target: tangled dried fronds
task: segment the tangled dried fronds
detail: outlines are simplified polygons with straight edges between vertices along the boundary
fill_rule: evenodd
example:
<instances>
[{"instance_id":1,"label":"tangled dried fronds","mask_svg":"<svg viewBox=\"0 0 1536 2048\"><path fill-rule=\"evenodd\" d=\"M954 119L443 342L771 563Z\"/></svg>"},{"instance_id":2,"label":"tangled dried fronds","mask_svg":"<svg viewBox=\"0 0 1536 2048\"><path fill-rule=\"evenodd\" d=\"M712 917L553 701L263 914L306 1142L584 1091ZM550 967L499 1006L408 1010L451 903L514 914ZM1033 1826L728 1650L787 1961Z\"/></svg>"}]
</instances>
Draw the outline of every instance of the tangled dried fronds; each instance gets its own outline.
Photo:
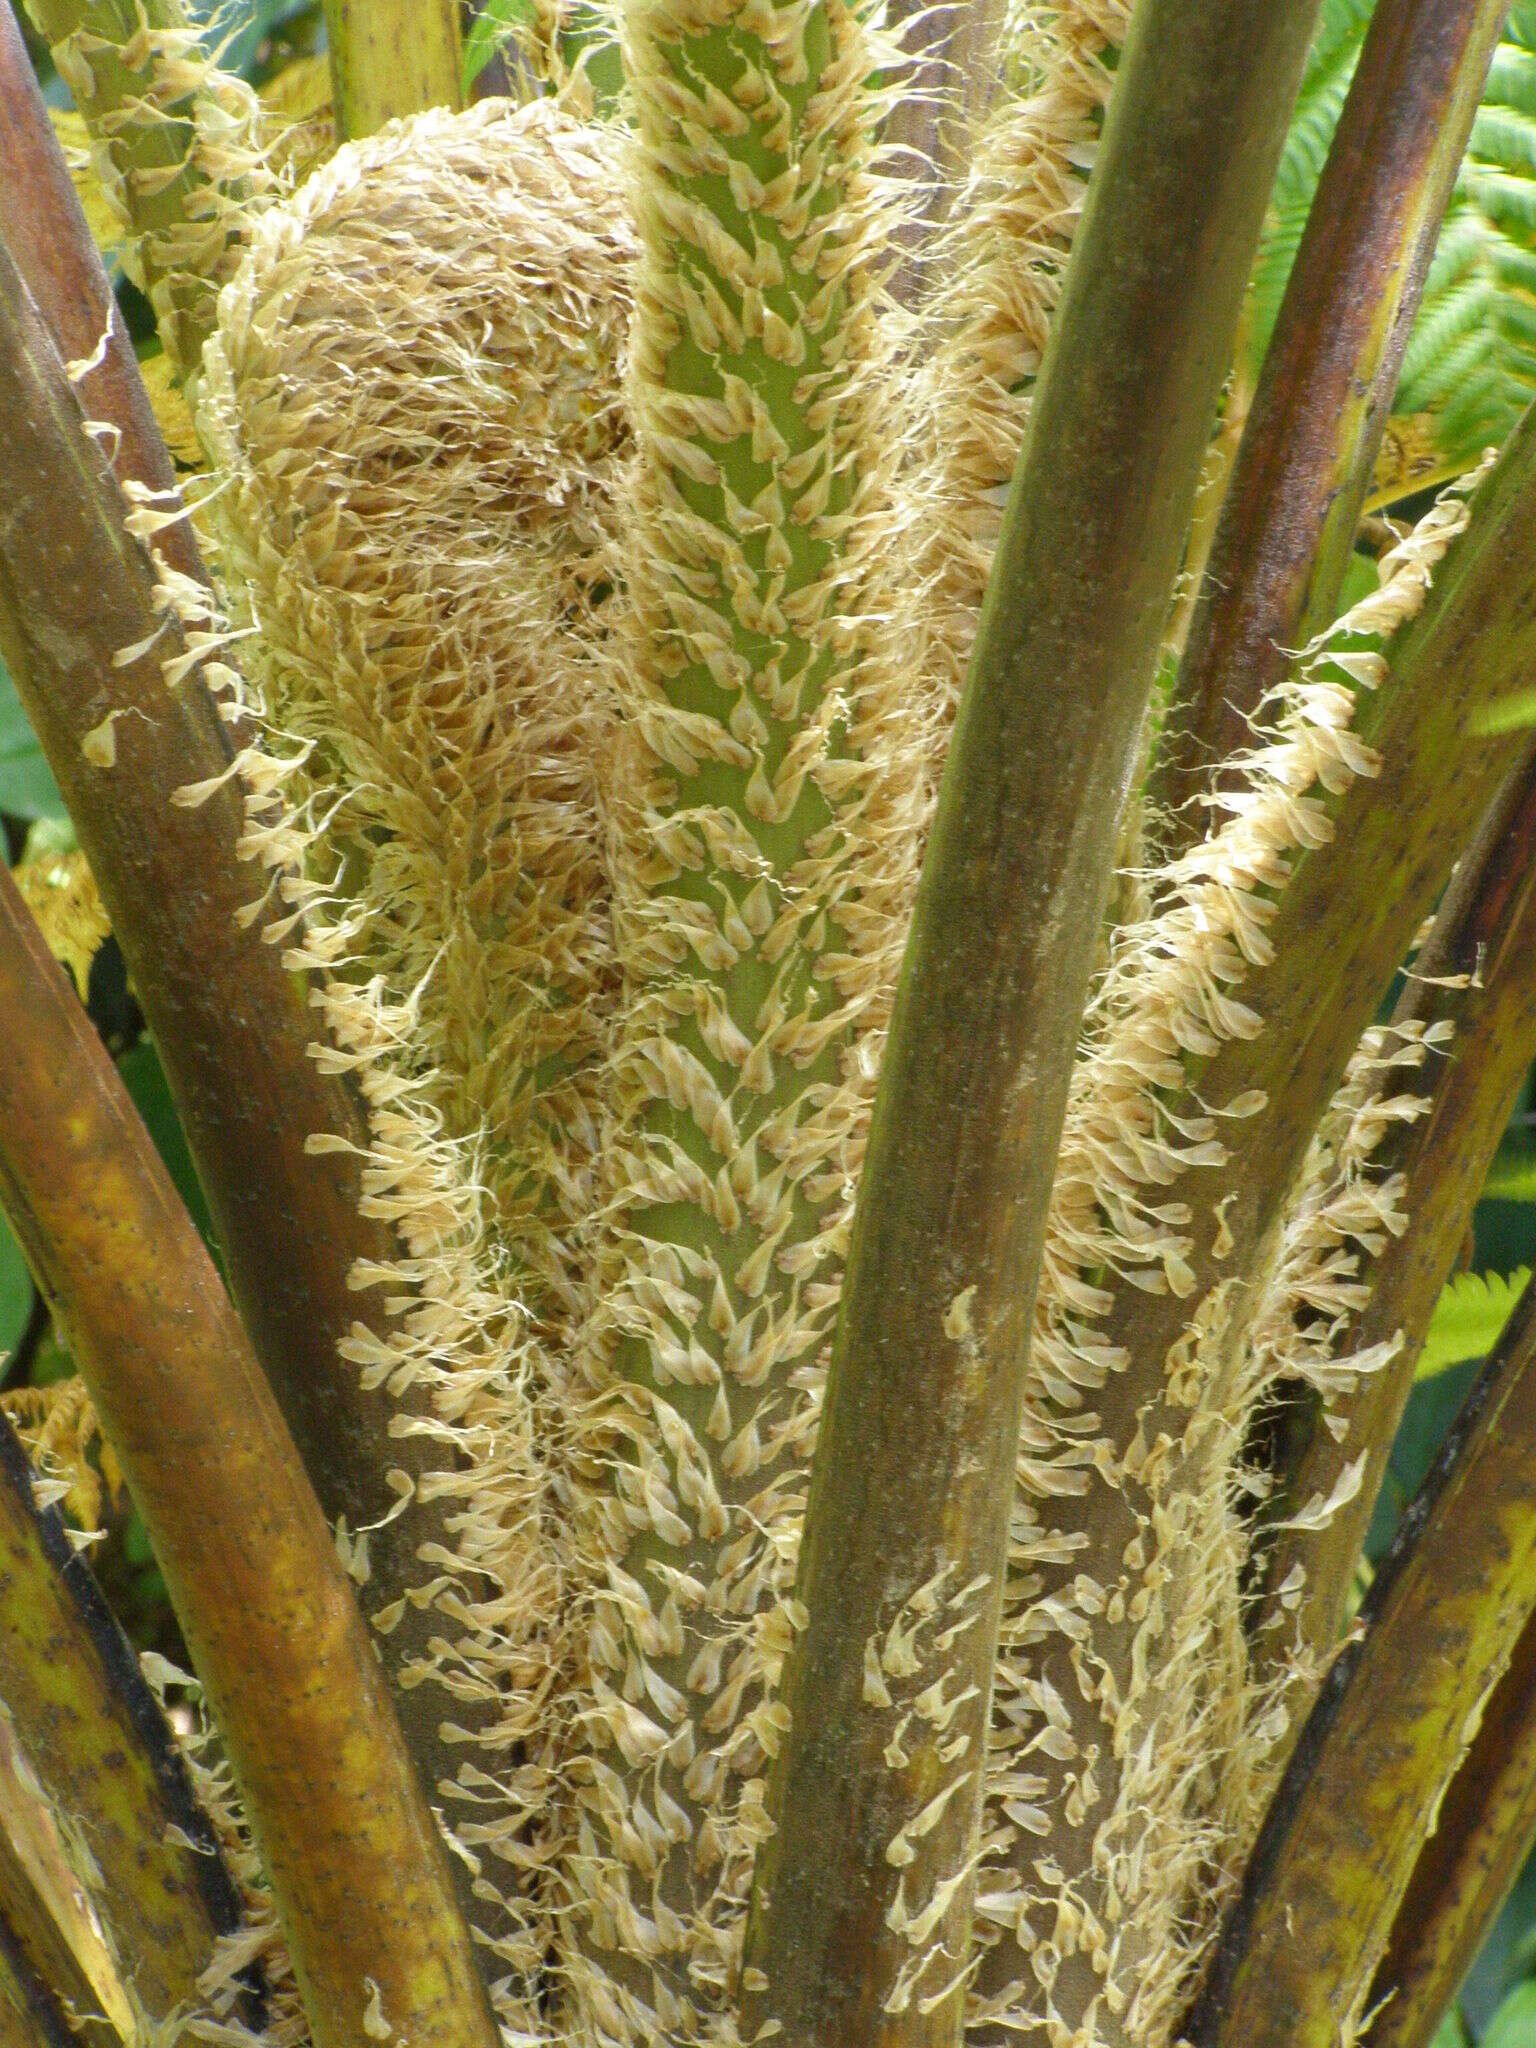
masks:
<instances>
[{"instance_id":1,"label":"tangled dried fronds","mask_svg":"<svg viewBox=\"0 0 1536 2048\"><path fill-rule=\"evenodd\" d=\"M556 1388L573 1301L570 1232L588 1208L596 1122L594 1071L612 969L591 766L608 741L592 660L614 571L610 534L627 433L618 397L634 254L609 141L541 103L519 111L493 101L466 117L434 112L339 153L293 200L260 219L207 356L200 423L216 465L202 517L244 653L248 704L265 751L251 754L251 841L294 910L294 961L313 972L338 1063L352 1070L369 1104L374 1141L364 1169L369 1208L397 1223L405 1249L392 1267L358 1276L405 1307L396 1335L352 1341L365 1385L416 1403L409 1430L437 1441L444 1470L420 1486L448 1534L429 1545L414 1602L433 1602L428 1663L401 1678L436 1685L457 1746L437 1760L449 1820L476 1867L475 1915L509 1977L504 2017L525 2028L542 1938L526 1891L539 1858L549 1699L563 1605L543 1463L562 1431Z\"/></svg>"},{"instance_id":2,"label":"tangled dried fronds","mask_svg":"<svg viewBox=\"0 0 1536 2048\"><path fill-rule=\"evenodd\" d=\"M580 1814L566 1974L580 2039L607 2043L728 2040L743 1909L762 1818L762 1772L783 1724L778 1688L805 1479L877 1062L912 886L922 779L908 684L871 614L898 400L885 382L878 273L888 229L869 164L875 49L855 8L800 0L769 9L706 0L685 10L638 0L626 12L625 62L638 129L629 178L642 239L630 388L639 455L624 538L626 598L615 646L621 739L604 782L623 996L611 1063L589 1324L580 1351L588 1413L576 1504L587 1542L589 1667L568 1776Z\"/></svg>"},{"instance_id":3,"label":"tangled dried fronds","mask_svg":"<svg viewBox=\"0 0 1536 2048\"><path fill-rule=\"evenodd\" d=\"M618 52L620 33L618 0L525 0L499 28L495 47L502 61L510 92L525 100L549 91L571 115L584 119L592 116L601 99L612 99L612 78L620 63Z\"/></svg>"},{"instance_id":4,"label":"tangled dried fronds","mask_svg":"<svg viewBox=\"0 0 1536 2048\"><path fill-rule=\"evenodd\" d=\"M1400 1332L1365 1346L1350 1341L1372 1293L1374 1262L1408 1226L1405 1176L1393 1162L1392 1134L1426 1115L1431 1100L1423 1085L1404 1080L1447 1047L1455 1029L1448 1021L1408 1020L1367 1030L1315 1135L1280 1224L1277 1248L1243 1340L1231 1406L1248 1421L1248 1453L1233 1472L1234 1498L1244 1531L1271 1490L1270 1473L1250 1454L1268 1416L1299 1399L1316 1398L1325 1429L1343 1430L1339 1414L1367 1377L1388 1366L1401 1346ZM1233 1870L1245 1863L1300 1716L1315 1695L1321 1673L1303 1645L1286 1640L1261 1646L1252 1659L1243 1737L1217 1760L1221 1775L1222 1853ZM1271 1543L1280 1529L1319 1529L1353 1498L1362 1483L1365 1459L1342 1464L1332 1491L1287 1504L1283 1523L1260 1508L1261 1544ZM1300 1576L1276 1592L1277 1625L1285 1637L1302 1591Z\"/></svg>"},{"instance_id":5,"label":"tangled dried fronds","mask_svg":"<svg viewBox=\"0 0 1536 2048\"><path fill-rule=\"evenodd\" d=\"M1319 799L1378 771L1378 758L1351 730L1356 700L1322 652L1283 693L1274 741L1251 757L1225 825L1171 870L1169 900L1152 920L1126 930L1091 1015L1091 1038L1074 1079L1051 1207L1020 1458L1014 1573L1007 1600L994 1706L990 1833L979 1914L998 1936L982 1967L977 2019L988 2039L1041 2027L1050 2044L1164 2040L1219 1913L1229 1848L1217 1762L1238 1746L1272 1740L1272 1701L1251 1698L1240 1612L1242 1450L1269 1371L1240 1365L1241 1296L1227 1279L1197 1297L1194 1258L1213 1224L1215 1272L1232 1246L1222 1203L1203 1227L1179 1183L1227 1158L1222 1123L1262 1112L1262 1094L1212 1099L1201 1081L1222 1046L1255 1038L1265 1019L1233 989L1261 978L1274 950L1268 935L1294 861L1332 830ZM1449 500L1382 563L1383 586L1341 621L1336 634L1388 634L1421 606L1431 570L1468 517L1465 502ZM1178 1335L1159 1364L1159 1391L1137 1396L1114 1322L1135 1293L1164 1296ZM1330 656L1363 685L1382 674L1380 655L1336 651ZM1317 1204L1303 1201L1294 1228L1305 1236Z\"/></svg>"},{"instance_id":6,"label":"tangled dried fronds","mask_svg":"<svg viewBox=\"0 0 1536 2048\"><path fill-rule=\"evenodd\" d=\"M114 1499L124 1487L123 1475L114 1450L102 1432L89 1391L78 1374L45 1385L14 1388L0 1394L0 1407L28 1451L46 1502L58 1502L71 1524L86 1535L96 1534L104 1528Z\"/></svg>"},{"instance_id":7,"label":"tangled dried fronds","mask_svg":"<svg viewBox=\"0 0 1536 2048\"><path fill-rule=\"evenodd\" d=\"M1339 1347L1370 1296L1369 1264L1407 1225L1402 1173L1377 1168L1375 1157L1391 1129L1421 1117L1428 1105L1424 1093L1393 1089L1394 1074L1421 1067L1429 1053L1445 1046L1453 1033L1450 1023L1374 1027L1366 1034L1316 1134L1281 1227L1278 1251L1244 1341L1244 1377L1250 1388L1282 1401L1304 1387L1317 1395L1325 1411L1355 1392L1361 1378L1385 1362L1396 1342L1343 1357ZM1296 1512L1309 1518L1325 1512L1326 1503L1309 1500ZM1256 1471L1253 1484L1262 1491L1262 1476Z\"/></svg>"},{"instance_id":8,"label":"tangled dried fronds","mask_svg":"<svg viewBox=\"0 0 1536 2048\"><path fill-rule=\"evenodd\" d=\"M32 17L51 45L54 62L90 132L93 162L101 190L121 225L120 252L126 271L153 304L163 344L181 377L195 368L203 340L213 324L216 293L238 260L243 211L271 191L273 174L263 155L261 105L251 88L217 68L178 0L28 0Z\"/></svg>"},{"instance_id":9,"label":"tangled dried fronds","mask_svg":"<svg viewBox=\"0 0 1536 2048\"><path fill-rule=\"evenodd\" d=\"M50 950L68 969L82 1001L86 999L92 962L110 932L109 922L84 853L75 849L49 853L20 862L12 871L17 887L39 925Z\"/></svg>"},{"instance_id":10,"label":"tangled dried fronds","mask_svg":"<svg viewBox=\"0 0 1536 2048\"><path fill-rule=\"evenodd\" d=\"M273 160L298 182L333 153L336 143L331 70L326 53L298 57L282 67L259 90Z\"/></svg>"}]
</instances>

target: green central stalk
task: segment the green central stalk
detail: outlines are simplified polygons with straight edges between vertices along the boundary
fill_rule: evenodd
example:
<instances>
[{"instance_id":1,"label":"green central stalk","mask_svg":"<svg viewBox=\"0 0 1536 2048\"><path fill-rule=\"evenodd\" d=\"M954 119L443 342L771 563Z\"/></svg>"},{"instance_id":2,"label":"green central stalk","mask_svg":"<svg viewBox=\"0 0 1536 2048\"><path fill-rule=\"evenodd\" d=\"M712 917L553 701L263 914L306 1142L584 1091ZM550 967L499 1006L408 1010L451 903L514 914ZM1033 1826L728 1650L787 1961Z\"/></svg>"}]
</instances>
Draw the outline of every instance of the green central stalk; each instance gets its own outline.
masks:
<instances>
[{"instance_id":1,"label":"green central stalk","mask_svg":"<svg viewBox=\"0 0 1536 2048\"><path fill-rule=\"evenodd\" d=\"M626 992L613 1075L616 1116L588 1355L595 1454L606 1468L592 1501L597 1557L586 1756L573 1765L586 1837L575 1880L588 1903L572 1982L605 2038L690 2041L714 2032L732 1987L742 1910L761 1821L761 1776L783 1720L776 1701L801 1498L872 1082L855 1041L884 1017L910 885L921 761L904 702L861 609L889 420L874 408L875 294L865 262L876 218L866 173L872 60L856 16L838 0L773 8L711 0L681 10L634 0L626 16L626 64L639 125L632 186L642 241L630 389L641 455L628 542L630 620L618 657L627 750L610 771L617 934Z\"/></svg>"}]
</instances>

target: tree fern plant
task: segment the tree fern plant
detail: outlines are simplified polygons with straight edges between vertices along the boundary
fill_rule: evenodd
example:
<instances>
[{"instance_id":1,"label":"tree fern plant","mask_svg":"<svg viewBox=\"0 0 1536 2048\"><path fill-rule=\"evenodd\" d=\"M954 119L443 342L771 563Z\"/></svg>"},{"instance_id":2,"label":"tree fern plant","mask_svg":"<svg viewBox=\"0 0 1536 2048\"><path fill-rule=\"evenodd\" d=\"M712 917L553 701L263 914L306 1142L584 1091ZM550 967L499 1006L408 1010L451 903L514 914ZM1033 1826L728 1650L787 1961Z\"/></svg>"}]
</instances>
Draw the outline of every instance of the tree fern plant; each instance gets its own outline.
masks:
<instances>
[{"instance_id":1,"label":"tree fern plant","mask_svg":"<svg viewBox=\"0 0 1536 2048\"><path fill-rule=\"evenodd\" d=\"M33 1454L0 1440L0 1691L20 1761L0 1803L0 2038L303 2044L1003 2044L1098 2048L1354 2039L1384 1999L1394 2041L1426 2042L1536 1818L1536 1747L1525 1703L1536 1573L1524 1484L1533 1316L1503 1285L1446 1284L1535 1046L1531 763L1517 705L1535 641L1536 438L1525 404L1536 66L1528 10L1495 0L1074 0L966 10L949 35L831 0L487 9L464 68L502 39L514 95L465 109L457 6L329 5L332 132L304 131L219 64L177 0L28 0L89 144L91 215L151 309L147 388L19 34L0 22L0 639L158 1047L208 1202L216 1268L19 891L0 878L0 1195L79 1378L10 1403ZM100 1432L138 1504L194 1669L138 1668L89 1576L92 1508L49 1447ZM1414 1377L1497 1346L1475 1397L1353 1623L1366 1515Z\"/></svg>"}]
</instances>

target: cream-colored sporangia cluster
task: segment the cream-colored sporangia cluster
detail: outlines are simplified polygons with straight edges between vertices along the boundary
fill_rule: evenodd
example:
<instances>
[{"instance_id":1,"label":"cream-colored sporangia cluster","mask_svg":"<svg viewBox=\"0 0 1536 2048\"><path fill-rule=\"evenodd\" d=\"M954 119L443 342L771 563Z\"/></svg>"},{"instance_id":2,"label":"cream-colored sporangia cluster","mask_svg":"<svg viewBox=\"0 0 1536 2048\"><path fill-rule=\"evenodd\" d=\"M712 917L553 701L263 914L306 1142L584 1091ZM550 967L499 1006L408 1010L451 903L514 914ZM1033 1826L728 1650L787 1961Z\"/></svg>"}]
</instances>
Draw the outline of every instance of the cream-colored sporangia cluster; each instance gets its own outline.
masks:
<instances>
[{"instance_id":1,"label":"cream-colored sporangia cluster","mask_svg":"<svg viewBox=\"0 0 1536 2048\"><path fill-rule=\"evenodd\" d=\"M586 1469L573 1476L589 1578L589 1669L567 1773L580 1833L560 1962L576 2040L611 2043L728 2041L743 1910L762 1819L762 1775L785 1726L776 1688L797 1615L790 1596L808 1463L883 1031L911 899L922 818L921 677L902 670L887 640L881 540L891 531L891 473L904 439L879 290L890 225L870 166L880 49L844 0L632 0L623 17L633 133L627 183L642 241L628 389L639 455L622 538L625 602L614 640L619 739L603 782L623 998L612 1049L589 1322L578 1357L586 1406Z\"/></svg>"},{"instance_id":2,"label":"cream-colored sporangia cluster","mask_svg":"<svg viewBox=\"0 0 1536 2048\"><path fill-rule=\"evenodd\" d=\"M1264 1027L1241 990L1272 958L1267 932L1294 858L1330 831L1318 799L1378 770L1377 756L1351 731L1356 687L1371 687L1385 671L1380 654L1345 649L1349 636L1387 636L1421 608L1432 568L1466 522L1466 500L1446 498L1383 563L1383 585L1337 623L1282 695L1272 742L1253 753L1221 827L1168 871L1164 906L1124 932L1090 1013L1088 1041L1074 1076L1049 1216L1019 1459L1014 1542L997 1671L978 1923L992 1945L980 1965L975 2021L982 2039L1038 2027L1051 2046L1166 2041L1190 1992L1193 1969L1218 1927L1235 1841L1251 1829L1255 1786L1278 1735L1274 1686L1254 1684L1242 1621L1241 1577L1249 1541L1243 1456L1253 1419L1279 1377L1306 1372L1305 1296L1290 1291L1328 1259L1319 1230L1350 1231L1365 1197L1352 1172L1368 1123L1343 1148L1341 1189L1294 1197L1256 1328L1268 1334L1262 1353L1235 1344L1227 1285L1196 1299L1190 1261L1196 1217L1179 1192L1185 1171L1223 1158L1222 1123L1263 1109L1259 1095L1174 1113L1201 1061ZM1105 1435L1096 1406L1128 1358L1101 1330L1128 1288L1188 1298L1186 1330L1166 1360L1167 1397L1155 1441L1138 1425L1123 1443ZM1099 1491L1110 1489L1132 1524L1117 1583L1105 1585L1083 1573L1079 1528ZM1362 1113L1368 1069L1397 1057L1379 1044L1361 1053L1335 1105L1341 1120ZM1314 1164L1333 1179L1326 1142Z\"/></svg>"},{"instance_id":3,"label":"cream-colored sporangia cluster","mask_svg":"<svg viewBox=\"0 0 1536 2048\"><path fill-rule=\"evenodd\" d=\"M531 2029L546 1933L532 1899L549 1846L549 1740L568 1609L548 1486L569 1406L560 1384L579 1306L574 1231L591 1206L604 1019L615 980L592 772L611 737L595 656L613 576L613 514L630 441L619 393L635 248L609 133L585 129L551 106L491 102L462 118L433 112L342 152L286 204L262 213L206 354L198 416L215 472L199 513L238 648L244 706L262 737L248 755L250 838L292 909L292 958L313 974L337 1061L354 1073L369 1107L374 1142L363 1167L367 1203L400 1226L399 1263L363 1278L410 1304L387 1338L359 1331L350 1349L368 1387L428 1392L455 1549L423 1558L421 1587L438 1617L431 1657L443 1718L468 1730L444 1814L481 1868L482 1924L506 1969L505 2019ZM367 1604L366 1537L352 1552Z\"/></svg>"}]
</instances>

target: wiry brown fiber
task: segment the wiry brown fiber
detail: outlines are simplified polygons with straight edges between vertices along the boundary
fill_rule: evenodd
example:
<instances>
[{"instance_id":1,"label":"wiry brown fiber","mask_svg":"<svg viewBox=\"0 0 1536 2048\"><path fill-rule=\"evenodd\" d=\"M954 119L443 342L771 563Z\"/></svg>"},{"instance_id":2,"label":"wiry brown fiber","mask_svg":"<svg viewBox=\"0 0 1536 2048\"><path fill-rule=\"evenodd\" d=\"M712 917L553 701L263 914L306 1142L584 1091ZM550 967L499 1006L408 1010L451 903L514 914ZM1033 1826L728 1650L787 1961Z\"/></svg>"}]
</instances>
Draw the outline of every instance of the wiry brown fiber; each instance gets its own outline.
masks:
<instances>
[{"instance_id":1,"label":"wiry brown fiber","mask_svg":"<svg viewBox=\"0 0 1536 2048\"><path fill-rule=\"evenodd\" d=\"M638 0L625 11L625 59L636 129L628 177L642 244L628 390L639 451L622 540L624 613L613 643L620 738L603 785L621 986L594 1232L592 1314L581 1344L584 1460L572 1479L584 1553L587 1656L565 1776L578 1812L561 1986L575 2039L616 2044L734 2039L733 1990L767 1764L783 1727L779 1669L796 1619L791 1592L803 1494L884 1023L915 875L922 783L912 689L885 642L872 585L889 514L889 461L901 439L879 322L886 221L871 163L878 47L843 1L690 0L680 7Z\"/></svg>"},{"instance_id":2,"label":"wiry brown fiber","mask_svg":"<svg viewBox=\"0 0 1536 2048\"><path fill-rule=\"evenodd\" d=\"M473 1910L513 2028L531 2029L543 1935L532 1898L545 1845L547 1744L565 1609L548 1484L566 1413L559 1386L574 1304L571 1231L591 1205L601 1019L613 979L592 767L609 742L592 658L612 577L612 508L628 437L617 395L634 257L610 142L552 108L491 102L459 119L437 111L344 150L290 202L261 218L207 354L200 417L215 469L201 515L241 647L244 706L263 739L247 756L249 845L266 863L290 914L290 962L311 971L337 1064L353 1073L371 1112L364 1206L400 1229L402 1255L354 1276L404 1308L395 1335L357 1330L347 1349L365 1384L415 1408L397 1424L429 1440L424 1495L448 1533L426 1547L411 1603L429 1603L425 1650L413 1648L399 1682L430 1687L443 1733L431 1769L447 1820L476 1869ZM354 1572L367 1603L367 1536L355 1531Z\"/></svg>"}]
</instances>

